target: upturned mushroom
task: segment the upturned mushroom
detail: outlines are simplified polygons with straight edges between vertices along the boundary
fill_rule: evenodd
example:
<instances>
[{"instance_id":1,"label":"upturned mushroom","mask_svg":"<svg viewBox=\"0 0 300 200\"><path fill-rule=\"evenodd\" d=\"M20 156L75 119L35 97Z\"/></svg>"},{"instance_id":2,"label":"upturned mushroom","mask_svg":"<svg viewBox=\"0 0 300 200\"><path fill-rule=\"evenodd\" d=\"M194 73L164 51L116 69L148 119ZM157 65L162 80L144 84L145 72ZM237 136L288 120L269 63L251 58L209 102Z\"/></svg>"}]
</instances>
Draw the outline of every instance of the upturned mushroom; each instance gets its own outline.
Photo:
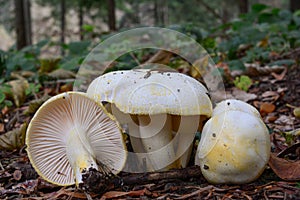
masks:
<instances>
[{"instance_id":1,"label":"upturned mushroom","mask_svg":"<svg viewBox=\"0 0 300 200\"><path fill-rule=\"evenodd\" d=\"M209 182L218 184L221 183L235 183L233 184L247 183L252 181L259 177L265 168L270 156L270 140L267 127L259 116L254 107L252 107L248 104L230 100L225 100L217 106L211 119L204 125L200 141L195 158L195 164L200 166L203 175ZM232 107L228 110L228 103Z\"/></svg>"},{"instance_id":2,"label":"upturned mushroom","mask_svg":"<svg viewBox=\"0 0 300 200\"><path fill-rule=\"evenodd\" d=\"M124 165L126 160L126 152L119 124L112 115L108 113L102 105L89 98L86 94L78 92L66 92L53 97L46 101L37 111L31 121L27 130L26 137L27 150L28 156L33 166L39 175L44 179L52 183L59 185L67 185L78 184L82 182L82 174L91 168L104 172L105 174L109 172L118 173Z\"/></svg>"},{"instance_id":3,"label":"upturned mushroom","mask_svg":"<svg viewBox=\"0 0 300 200\"><path fill-rule=\"evenodd\" d=\"M129 123L129 129L130 137L134 152L144 153L140 159L146 160L147 170L154 171L181 167L185 167L188 163L195 133L202 128L204 120L210 117L212 112L212 105L207 90L201 83L190 77L180 73L172 71L166 71L143 69L133 69L135 70L111 72L103 75L94 80L90 85L87 91L88 95L98 101L110 102L112 112L120 123ZM112 83L114 87L110 87Z\"/></svg>"}]
</instances>

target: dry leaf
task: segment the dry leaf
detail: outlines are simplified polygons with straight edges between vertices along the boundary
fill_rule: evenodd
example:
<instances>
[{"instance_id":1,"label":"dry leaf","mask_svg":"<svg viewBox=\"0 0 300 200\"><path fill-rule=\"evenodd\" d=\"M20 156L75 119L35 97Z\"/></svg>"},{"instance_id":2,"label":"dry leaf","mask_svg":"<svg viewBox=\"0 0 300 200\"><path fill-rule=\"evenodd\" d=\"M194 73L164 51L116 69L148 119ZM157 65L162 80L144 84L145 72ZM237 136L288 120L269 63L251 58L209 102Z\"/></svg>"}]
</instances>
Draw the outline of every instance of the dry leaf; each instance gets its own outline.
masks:
<instances>
[{"instance_id":1,"label":"dry leaf","mask_svg":"<svg viewBox=\"0 0 300 200\"><path fill-rule=\"evenodd\" d=\"M68 83L66 84L65 84L61 86L60 87L59 92L61 93L69 91L72 91L73 89L73 84L72 83Z\"/></svg>"},{"instance_id":2,"label":"dry leaf","mask_svg":"<svg viewBox=\"0 0 300 200\"><path fill-rule=\"evenodd\" d=\"M48 72L48 76L49 76L56 79L60 80L65 79L72 79L76 77L76 74L73 72L68 70L62 69L58 69L53 71L49 73Z\"/></svg>"},{"instance_id":3,"label":"dry leaf","mask_svg":"<svg viewBox=\"0 0 300 200\"><path fill-rule=\"evenodd\" d=\"M17 80L9 81L7 84L11 86L10 91L11 89L10 93L6 94L8 97L12 97L13 100L16 106L19 107L23 104L26 98L26 89L29 88L29 84L27 80L23 79L19 79L21 80Z\"/></svg>"},{"instance_id":4,"label":"dry leaf","mask_svg":"<svg viewBox=\"0 0 300 200\"><path fill-rule=\"evenodd\" d=\"M250 93L248 93L242 90L235 88L234 88L232 92L232 96L236 99L246 102L251 101L249 100L253 100L257 98L257 95Z\"/></svg>"},{"instance_id":5,"label":"dry leaf","mask_svg":"<svg viewBox=\"0 0 300 200\"><path fill-rule=\"evenodd\" d=\"M48 95L46 95L41 98L36 100L34 100L30 101L29 104L28 108L23 112L27 115L29 115L34 114L43 103L51 97Z\"/></svg>"},{"instance_id":6,"label":"dry leaf","mask_svg":"<svg viewBox=\"0 0 300 200\"><path fill-rule=\"evenodd\" d=\"M267 91L263 93L262 96L264 101L268 101L268 100L272 101L276 101L280 96L277 92L273 91Z\"/></svg>"},{"instance_id":7,"label":"dry leaf","mask_svg":"<svg viewBox=\"0 0 300 200\"><path fill-rule=\"evenodd\" d=\"M260 107L260 113L263 114L267 114L273 112L275 109L276 108L274 104L265 102L261 104Z\"/></svg>"},{"instance_id":8,"label":"dry leaf","mask_svg":"<svg viewBox=\"0 0 300 200\"><path fill-rule=\"evenodd\" d=\"M274 72L272 72L271 75L277 80L283 80L283 79L285 76L287 72L287 68L285 67L283 71L284 72L279 73L281 74L277 74Z\"/></svg>"},{"instance_id":9,"label":"dry leaf","mask_svg":"<svg viewBox=\"0 0 300 200\"><path fill-rule=\"evenodd\" d=\"M126 195L133 197L139 197L143 195L146 191L146 189L142 189L144 190L131 191L127 192L115 191L110 191L105 193L104 195L100 198L104 200L105 199L109 199L116 198L124 196L128 196Z\"/></svg>"},{"instance_id":10,"label":"dry leaf","mask_svg":"<svg viewBox=\"0 0 300 200\"><path fill-rule=\"evenodd\" d=\"M196 60L192 65L190 70L190 74L193 78L198 79L202 77L204 77L204 76L208 71L209 59L209 55L207 55L201 58Z\"/></svg>"},{"instance_id":11,"label":"dry leaf","mask_svg":"<svg viewBox=\"0 0 300 200\"><path fill-rule=\"evenodd\" d=\"M174 53L173 52L177 52L179 51L177 50L176 50L172 52L170 51L163 50L159 50L157 53L148 60L147 59L146 63L152 63L167 64L171 61L170 60L174 55Z\"/></svg>"},{"instance_id":12,"label":"dry leaf","mask_svg":"<svg viewBox=\"0 0 300 200\"><path fill-rule=\"evenodd\" d=\"M284 180L289 181L299 181L300 179L300 160L294 162L282 158L278 158L276 155L272 154L271 155L269 162L269 165L277 176Z\"/></svg>"},{"instance_id":13,"label":"dry leaf","mask_svg":"<svg viewBox=\"0 0 300 200\"><path fill-rule=\"evenodd\" d=\"M4 124L2 123L0 123L0 132L4 132Z\"/></svg>"},{"instance_id":14,"label":"dry leaf","mask_svg":"<svg viewBox=\"0 0 300 200\"><path fill-rule=\"evenodd\" d=\"M25 123L19 128L17 128L4 134L0 135L0 150L12 150L21 148L25 143L25 139L27 124Z\"/></svg>"},{"instance_id":15,"label":"dry leaf","mask_svg":"<svg viewBox=\"0 0 300 200\"><path fill-rule=\"evenodd\" d=\"M275 124L286 125L294 125L295 117L284 115L280 115L280 116L275 122Z\"/></svg>"}]
</instances>

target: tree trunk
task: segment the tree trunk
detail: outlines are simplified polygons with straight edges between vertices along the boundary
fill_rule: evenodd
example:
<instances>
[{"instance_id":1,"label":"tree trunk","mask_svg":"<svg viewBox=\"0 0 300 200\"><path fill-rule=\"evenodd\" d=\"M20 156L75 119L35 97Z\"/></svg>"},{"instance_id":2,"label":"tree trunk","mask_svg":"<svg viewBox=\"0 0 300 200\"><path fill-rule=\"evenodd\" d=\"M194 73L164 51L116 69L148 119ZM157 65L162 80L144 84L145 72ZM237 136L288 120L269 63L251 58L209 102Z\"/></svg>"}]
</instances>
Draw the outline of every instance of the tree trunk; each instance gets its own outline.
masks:
<instances>
[{"instance_id":1,"label":"tree trunk","mask_svg":"<svg viewBox=\"0 0 300 200\"><path fill-rule=\"evenodd\" d=\"M83 9L82 0L81 0L79 6L78 19L79 17L79 24L78 22L79 30L80 40L82 41L84 39L83 28L82 30L83 24L83 16L84 14Z\"/></svg>"},{"instance_id":2,"label":"tree trunk","mask_svg":"<svg viewBox=\"0 0 300 200\"><path fill-rule=\"evenodd\" d=\"M239 0L239 8L240 14L247 13L248 11L248 7L249 3L248 5L248 0Z\"/></svg>"},{"instance_id":3,"label":"tree trunk","mask_svg":"<svg viewBox=\"0 0 300 200\"><path fill-rule=\"evenodd\" d=\"M30 0L16 0L14 1L15 5L15 21L16 25L17 45L17 49L19 50L28 45L31 45L32 43L32 38L31 40L32 35L31 28L31 19L30 4Z\"/></svg>"},{"instance_id":4,"label":"tree trunk","mask_svg":"<svg viewBox=\"0 0 300 200\"><path fill-rule=\"evenodd\" d=\"M298 0L290 0L290 10L293 12L300 9L300 1Z\"/></svg>"},{"instance_id":5,"label":"tree trunk","mask_svg":"<svg viewBox=\"0 0 300 200\"><path fill-rule=\"evenodd\" d=\"M163 26L166 25L166 24L168 20L168 8L167 1L165 0L155 0L154 3L154 17L155 25Z\"/></svg>"},{"instance_id":6,"label":"tree trunk","mask_svg":"<svg viewBox=\"0 0 300 200\"><path fill-rule=\"evenodd\" d=\"M61 27L61 40L60 38L61 45L63 45L65 42L65 21L66 5L65 0L61 0L60 4L61 3L60 7L61 5L61 25L60 23ZM61 47L61 55L64 55L64 51L63 47Z\"/></svg>"},{"instance_id":7,"label":"tree trunk","mask_svg":"<svg viewBox=\"0 0 300 200\"><path fill-rule=\"evenodd\" d=\"M109 30L111 31L115 31L116 29L116 23L115 8L115 1L113 0L107 0L108 10L108 20Z\"/></svg>"}]
</instances>

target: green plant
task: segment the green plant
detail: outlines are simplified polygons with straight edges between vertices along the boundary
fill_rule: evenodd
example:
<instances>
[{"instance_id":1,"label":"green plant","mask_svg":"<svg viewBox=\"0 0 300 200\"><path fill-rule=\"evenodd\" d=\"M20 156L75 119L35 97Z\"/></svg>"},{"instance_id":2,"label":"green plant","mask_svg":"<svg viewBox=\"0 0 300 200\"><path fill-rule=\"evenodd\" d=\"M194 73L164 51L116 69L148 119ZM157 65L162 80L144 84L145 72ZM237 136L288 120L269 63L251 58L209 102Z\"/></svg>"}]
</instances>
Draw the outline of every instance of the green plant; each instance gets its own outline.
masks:
<instances>
[{"instance_id":1,"label":"green plant","mask_svg":"<svg viewBox=\"0 0 300 200\"><path fill-rule=\"evenodd\" d=\"M240 89L245 91L249 91L248 90L252 84L252 80L247 76L245 75L243 75L239 77L236 77L234 81L233 81L235 86Z\"/></svg>"}]
</instances>

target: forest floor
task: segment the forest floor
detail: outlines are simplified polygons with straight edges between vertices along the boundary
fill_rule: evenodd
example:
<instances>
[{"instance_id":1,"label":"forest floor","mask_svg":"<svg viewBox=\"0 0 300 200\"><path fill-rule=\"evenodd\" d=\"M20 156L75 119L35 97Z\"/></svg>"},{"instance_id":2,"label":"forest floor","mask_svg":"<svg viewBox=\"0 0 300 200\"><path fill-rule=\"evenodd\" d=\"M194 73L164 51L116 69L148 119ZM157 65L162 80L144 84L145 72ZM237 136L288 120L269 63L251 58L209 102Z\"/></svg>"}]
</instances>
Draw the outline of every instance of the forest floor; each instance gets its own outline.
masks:
<instances>
[{"instance_id":1,"label":"forest floor","mask_svg":"<svg viewBox=\"0 0 300 200\"><path fill-rule=\"evenodd\" d=\"M265 123L267 124L270 130L270 136L272 144L272 155L269 164L260 178L253 182L248 184L238 185L213 185L208 183L201 174L200 170L194 166L179 170L172 171L168 173L130 174L121 173L119 177L123 184L109 185L104 192L89 192L76 189L75 186L63 187L59 187L42 180L36 173L32 167L25 151L26 147L11 151L0 151L0 199L300 199L300 160L299 133L292 132L300 128L300 119L294 116L293 111L295 107L300 107L300 76L299 67L292 67L278 74L272 73L268 75L253 77L254 83L245 95L252 95L252 97L248 102L256 107L260 111ZM20 112L27 108L25 107L14 109L4 115L6 117L5 124L7 129L20 126L25 121L29 122L32 116L25 115ZM230 94L234 94L237 89L233 86L227 86L226 91ZM138 182L128 181L129 180L138 180ZM52 88L47 88L48 93Z\"/></svg>"}]
</instances>

